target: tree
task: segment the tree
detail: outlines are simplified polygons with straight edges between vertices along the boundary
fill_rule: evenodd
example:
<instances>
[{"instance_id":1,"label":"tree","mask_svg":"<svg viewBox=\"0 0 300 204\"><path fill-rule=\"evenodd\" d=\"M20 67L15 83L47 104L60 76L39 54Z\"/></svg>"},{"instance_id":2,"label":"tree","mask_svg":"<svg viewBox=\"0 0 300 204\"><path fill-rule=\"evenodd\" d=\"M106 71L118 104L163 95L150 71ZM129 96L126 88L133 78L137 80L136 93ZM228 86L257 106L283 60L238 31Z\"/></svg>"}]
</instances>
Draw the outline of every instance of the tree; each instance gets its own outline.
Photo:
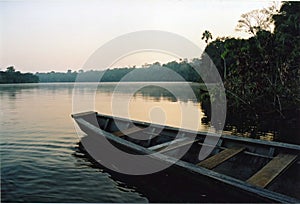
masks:
<instances>
[{"instance_id":1,"label":"tree","mask_svg":"<svg viewBox=\"0 0 300 204\"><path fill-rule=\"evenodd\" d=\"M300 3L298 2L284 2L278 14L277 14L273 16L273 20L275 21L275 32L274 32L278 41L280 41L281 45L286 48L293 47L299 45L300 25L300 11L299 13L300 7Z\"/></svg>"},{"instance_id":2,"label":"tree","mask_svg":"<svg viewBox=\"0 0 300 204\"><path fill-rule=\"evenodd\" d=\"M300 11L300 2L284 2L278 14L273 16L275 23L274 37L276 42L275 50L276 56L276 70L278 74L279 83L284 89L286 93L284 97L289 100L289 104L290 103L298 104L298 108L300 109L300 51Z\"/></svg>"},{"instance_id":3,"label":"tree","mask_svg":"<svg viewBox=\"0 0 300 204\"><path fill-rule=\"evenodd\" d=\"M26 73L24 74L19 71L16 71L13 66L11 66L7 68L6 72L4 72L0 71L0 84L11 83L35 83L39 82L39 81L38 77L30 73Z\"/></svg>"},{"instance_id":4,"label":"tree","mask_svg":"<svg viewBox=\"0 0 300 204\"><path fill-rule=\"evenodd\" d=\"M279 13L273 16L274 25L276 26L273 33L267 30L254 28L253 32L254 36L248 39L237 39L233 38L217 39L209 43L205 50L217 67L219 71L224 77L224 85L226 89L229 107L233 107L238 114L243 110L253 114L262 116L268 113L276 114L283 118L291 116L289 110L300 110L300 66L299 62L300 50L300 2L284 2ZM224 62L222 67L222 61Z\"/></svg>"},{"instance_id":5,"label":"tree","mask_svg":"<svg viewBox=\"0 0 300 204\"><path fill-rule=\"evenodd\" d=\"M272 17L278 12L278 5L277 3L273 3L273 5L268 8L260 9L262 10L257 9L241 15L241 19L239 20L237 25L236 27L236 31L243 31L248 33L252 35L256 35L256 33L262 30L266 30L272 32L273 30L273 22L274 22Z\"/></svg>"},{"instance_id":6,"label":"tree","mask_svg":"<svg viewBox=\"0 0 300 204\"><path fill-rule=\"evenodd\" d=\"M208 43L210 39L212 39L213 38L211 32L207 30L205 30L202 35L202 38L200 39L204 40L205 38L205 43Z\"/></svg>"},{"instance_id":7,"label":"tree","mask_svg":"<svg viewBox=\"0 0 300 204\"><path fill-rule=\"evenodd\" d=\"M218 70L220 74L223 78L224 79L226 78L227 60L228 49L225 47L225 43L223 43L227 40L229 40L230 39L225 37L219 38L218 36L218 38L210 43L205 49L205 51L208 55L210 57L213 59L214 59L214 63Z\"/></svg>"},{"instance_id":8,"label":"tree","mask_svg":"<svg viewBox=\"0 0 300 204\"><path fill-rule=\"evenodd\" d=\"M9 68L8 66L6 72L12 73L16 71L14 67L15 66L10 66Z\"/></svg>"}]
</instances>

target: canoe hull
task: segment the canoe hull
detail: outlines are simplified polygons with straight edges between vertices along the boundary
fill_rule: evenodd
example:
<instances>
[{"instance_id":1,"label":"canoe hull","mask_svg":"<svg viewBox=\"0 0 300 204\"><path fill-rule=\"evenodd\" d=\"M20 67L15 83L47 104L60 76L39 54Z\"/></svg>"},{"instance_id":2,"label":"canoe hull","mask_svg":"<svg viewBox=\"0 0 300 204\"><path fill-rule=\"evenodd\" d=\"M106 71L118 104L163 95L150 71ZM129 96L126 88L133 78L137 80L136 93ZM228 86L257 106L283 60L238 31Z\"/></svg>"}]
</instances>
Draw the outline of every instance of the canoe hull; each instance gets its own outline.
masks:
<instances>
[{"instance_id":1,"label":"canoe hull","mask_svg":"<svg viewBox=\"0 0 300 204\"><path fill-rule=\"evenodd\" d=\"M264 198L260 196L256 196L247 192L218 181L211 179L206 176L196 173L192 171L188 171L180 166L174 165L159 172L145 175L128 175L119 173L108 168L102 165L100 161L96 161L95 159L98 155L92 155L95 151L91 150L91 143L95 143L93 136L86 136L80 141L81 150L86 153L93 164L111 174L114 180L120 181L124 183L128 186L136 189L151 202L226 202L245 202L249 203L266 202L272 202L272 200ZM125 146L118 146L123 150L128 152L133 151ZM106 149L101 145L97 145L97 149L100 148ZM89 146L89 151L85 150L84 146ZM114 164L114 168L118 168L118 164Z\"/></svg>"},{"instance_id":2,"label":"canoe hull","mask_svg":"<svg viewBox=\"0 0 300 204\"><path fill-rule=\"evenodd\" d=\"M117 163L103 166L103 160L108 156L104 154L109 152L104 142L99 141L99 138L108 140L120 149L129 153L146 155L153 153L148 149L129 142L100 129L107 129L107 121L112 119L112 117L100 115L92 112L87 114L82 114L73 116L82 131L88 135L81 139L81 147L89 147L85 150L94 163L105 169L117 179L138 188L138 191L150 198L150 202L275 202L300 202L297 199L251 185L243 181L209 170L194 165L183 161L179 161L170 167L162 171L146 175L129 175L118 173L118 169L122 167ZM222 141L223 147L230 147L239 144L246 144L248 149L252 151L246 154L254 155L261 154L263 159L267 159L273 153L277 151L285 151L295 154L299 154L299 147L295 145L281 144L272 142L252 140L247 138L240 138L223 136ZM143 163L143 161L137 163L137 165L146 166L156 165L161 162L163 163L168 162L169 158L162 156L151 157L151 162ZM177 131L172 127L164 127L167 132ZM141 126L150 126L143 122L134 121ZM125 123L127 119L119 119ZM103 151L99 154L99 149ZM168 196L161 197L162 194Z\"/></svg>"}]
</instances>

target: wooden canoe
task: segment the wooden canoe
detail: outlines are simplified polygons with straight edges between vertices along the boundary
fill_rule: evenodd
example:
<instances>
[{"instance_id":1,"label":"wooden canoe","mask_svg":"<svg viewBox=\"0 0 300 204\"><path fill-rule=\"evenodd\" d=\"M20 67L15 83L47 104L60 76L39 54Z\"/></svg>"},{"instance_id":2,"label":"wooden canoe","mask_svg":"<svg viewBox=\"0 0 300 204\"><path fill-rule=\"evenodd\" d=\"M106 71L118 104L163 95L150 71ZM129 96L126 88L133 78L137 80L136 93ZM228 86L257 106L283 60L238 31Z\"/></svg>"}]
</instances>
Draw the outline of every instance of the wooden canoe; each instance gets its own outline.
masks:
<instances>
[{"instance_id":1,"label":"wooden canoe","mask_svg":"<svg viewBox=\"0 0 300 204\"><path fill-rule=\"evenodd\" d=\"M154 155L152 159L162 162L168 162L172 161L172 152L175 152L188 145L192 146L179 161L172 165L173 176L177 174L184 175L186 179L190 178L194 186L206 179L209 185L217 185L219 189L226 189L227 193L233 202L281 202L296 203L300 202L299 168L300 164L299 157L300 145L253 139L228 135L223 135L219 138L216 146L208 157L200 161L197 154L205 144L204 141L206 137L216 137L216 135L203 132L197 132L189 130L180 130L183 136L179 139L175 139L178 132L177 128L144 122L130 120L128 119L99 114L96 112L85 112L72 115L81 130L86 133L81 142L88 142L93 143L93 138L98 137L105 138L119 147L141 155ZM234 199L230 195L238 195L241 199ZM94 148L100 148L101 144L95 144ZM193 192L197 195L197 188L193 187ZM190 135L197 135L192 140ZM158 136L152 137L157 132ZM151 131L147 128L151 125ZM225 203L229 200L221 200ZM139 140L139 136L144 139ZM157 152L161 154L152 154Z\"/></svg>"}]
</instances>

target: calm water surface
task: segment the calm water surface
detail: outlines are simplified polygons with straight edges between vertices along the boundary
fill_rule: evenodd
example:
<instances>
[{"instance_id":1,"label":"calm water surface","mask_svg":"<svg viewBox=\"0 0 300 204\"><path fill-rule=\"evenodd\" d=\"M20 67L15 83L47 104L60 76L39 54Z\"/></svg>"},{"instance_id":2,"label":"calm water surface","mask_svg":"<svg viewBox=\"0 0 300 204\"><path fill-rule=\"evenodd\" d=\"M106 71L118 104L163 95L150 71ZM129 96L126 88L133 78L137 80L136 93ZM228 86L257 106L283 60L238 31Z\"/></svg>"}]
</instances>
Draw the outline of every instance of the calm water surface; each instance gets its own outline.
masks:
<instances>
[{"instance_id":1,"label":"calm water surface","mask_svg":"<svg viewBox=\"0 0 300 204\"><path fill-rule=\"evenodd\" d=\"M72 94L73 84L31 84L23 85L0 85L0 106L1 162L1 201L4 202L116 202L145 202L147 199L132 189L126 188L121 184L111 179L109 174L103 172L99 169L91 167L91 163L81 156L78 150L78 143L79 139L76 134L74 129L73 122L70 117L72 109Z\"/></svg>"},{"instance_id":2,"label":"calm water surface","mask_svg":"<svg viewBox=\"0 0 300 204\"><path fill-rule=\"evenodd\" d=\"M58 84L34 84L0 85L0 108L1 182L1 202L147 202L149 199L142 195L132 187L128 187L124 184L111 178L109 174L93 166L89 160L78 150L79 139L74 128L73 122L70 116L72 112L72 95L74 84L70 83L62 83ZM201 103L193 98L182 93L177 99L165 89L158 88L160 83L156 83L137 92L131 99L129 104L130 116L135 119L147 121L152 121L150 112L157 108L163 109L166 117L166 124L180 127L182 106L186 112L197 112L200 119L205 117L201 107ZM97 91L95 108L99 113L112 114L112 93L116 84L109 83L100 86ZM128 91L117 92L114 96L116 100L122 100L130 91L130 87L134 87L138 83L127 83ZM81 95L91 94L90 84L80 84ZM199 122L197 129L206 131L208 126ZM174 86L180 91L181 83L169 83L169 86ZM192 84L195 94L199 94L199 85ZM123 112L119 111L117 115L122 116Z\"/></svg>"}]
</instances>

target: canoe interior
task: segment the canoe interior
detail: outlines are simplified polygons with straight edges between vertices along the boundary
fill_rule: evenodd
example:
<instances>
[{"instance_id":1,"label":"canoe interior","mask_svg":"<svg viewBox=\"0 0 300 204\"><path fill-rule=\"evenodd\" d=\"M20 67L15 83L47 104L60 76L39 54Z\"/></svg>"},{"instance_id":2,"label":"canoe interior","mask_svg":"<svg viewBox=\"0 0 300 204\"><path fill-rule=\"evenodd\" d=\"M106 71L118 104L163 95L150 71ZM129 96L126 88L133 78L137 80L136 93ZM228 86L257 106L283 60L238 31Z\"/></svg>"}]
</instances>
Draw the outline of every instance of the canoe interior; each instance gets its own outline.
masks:
<instances>
[{"instance_id":1,"label":"canoe interior","mask_svg":"<svg viewBox=\"0 0 300 204\"><path fill-rule=\"evenodd\" d=\"M188 130L179 130L176 128L143 122L97 114L97 120L94 125L105 131L113 134L123 139L153 151L159 151L169 156L175 156L181 152L187 145L192 145L180 160L202 167L207 168L211 170L246 182L252 180L256 181L265 180L260 182L263 188L298 199L300 199L300 184L299 180L300 176L300 162L299 157L300 147L296 145L274 142L257 140L232 136L223 135L220 139L212 134L207 136L204 132L196 132ZM218 140L217 145L210 154L204 161L199 160L199 153L204 144L205 137L210 137ZM74 116L88 120L89 114L84 114ZM279 158L279 162L274 161L275 157L277 159L282 155L287 156L290 160ZM271 171L266 176L266 171ZM85 126L80 128L84 130ZM172 142L172 148L169 147Z\"/></svg>"}]
</instances>

